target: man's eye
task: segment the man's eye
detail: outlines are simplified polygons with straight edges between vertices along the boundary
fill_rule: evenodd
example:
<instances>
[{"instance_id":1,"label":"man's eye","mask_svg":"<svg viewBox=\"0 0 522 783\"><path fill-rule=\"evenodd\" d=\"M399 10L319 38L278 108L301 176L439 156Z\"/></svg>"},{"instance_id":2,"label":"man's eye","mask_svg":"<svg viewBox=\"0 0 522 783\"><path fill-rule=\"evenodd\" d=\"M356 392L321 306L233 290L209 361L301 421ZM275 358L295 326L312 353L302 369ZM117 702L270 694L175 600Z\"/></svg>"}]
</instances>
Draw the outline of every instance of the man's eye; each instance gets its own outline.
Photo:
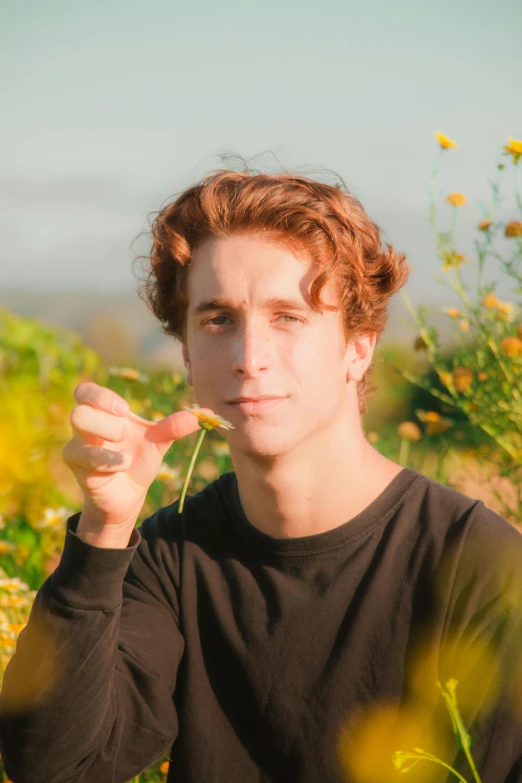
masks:
<instances>
[{"instance_id":1,"label":"man's eye","mask_svg":"<svg viewBox=\"0 0 522 783\"><path fill-rule=\"evenodd\" d=\"M217 326L223 325L221 324L217 324L214 322L218 319L223 318L227 318L228 316L223 315L219 315L207 320L205 323ZM293 320L294 322L298 322L302 319L297 318L297 317L285 314L283 314L278 317L281 318L289 318Z\"/></svg>"}]
</instances>

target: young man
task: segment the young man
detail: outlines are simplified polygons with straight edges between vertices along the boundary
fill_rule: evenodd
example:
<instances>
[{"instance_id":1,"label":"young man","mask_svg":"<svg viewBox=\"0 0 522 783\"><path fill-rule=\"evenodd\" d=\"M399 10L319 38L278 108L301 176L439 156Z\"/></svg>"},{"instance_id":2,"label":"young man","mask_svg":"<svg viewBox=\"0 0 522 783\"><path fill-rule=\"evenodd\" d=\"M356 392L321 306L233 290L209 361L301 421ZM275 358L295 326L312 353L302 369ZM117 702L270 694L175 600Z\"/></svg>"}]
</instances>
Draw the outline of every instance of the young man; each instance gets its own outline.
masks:
<instances>
[{"instance_id":1,"label":"young man","mask_svg":"<svg viewBox=\"0 0 522 783\"><path fill-rule=\"evenodd\" d=\"M61 563L39 590L30 620L7 670L0 705L0 734L6 769L16 783L126 782L168 752L171 760L167 781L233 783L334 783L397 779L390 751L425 748L468 775L465 753L451 743L451 723L435 684L456 677L473 754L484 783L522 783L522 716L517 708L522 677L518 648L522 617L518 596L522 538L508 523L479 502L386 459L366 441L361 423L374 348L386 321L386 303L407 277L404 255L381 249L378 229L350 193L297 176L218 172L184 193L155 218L147 296L165 331L181 340L187 377L199 405L216 412L234 426L225 433L234 468L187 501L180 515L177 501L134 527L148 489L171 442L197 429L192 414L179 411L156 425L112 410L119 396L94 384L82 384L75 390L74 437L63 452L85 493L84 508L68 520ZM448 770L424 761L409 773L410 780L445 781ZM382 728L369 755L363 750L374 725ZM36 683L21 707L24 681ZM400 732L406 713L413 728L409 735Z\"/></svg>"}]
</instances>

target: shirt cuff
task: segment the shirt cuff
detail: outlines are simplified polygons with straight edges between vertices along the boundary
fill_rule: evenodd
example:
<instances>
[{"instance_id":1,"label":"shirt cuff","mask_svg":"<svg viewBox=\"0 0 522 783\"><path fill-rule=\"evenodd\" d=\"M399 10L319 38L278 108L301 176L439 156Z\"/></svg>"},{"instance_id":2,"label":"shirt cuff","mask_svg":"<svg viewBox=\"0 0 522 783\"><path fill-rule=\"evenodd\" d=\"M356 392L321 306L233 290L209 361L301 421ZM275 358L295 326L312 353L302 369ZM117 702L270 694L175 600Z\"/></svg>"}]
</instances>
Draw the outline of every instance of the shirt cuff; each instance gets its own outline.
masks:
<instances>
[{"instance_id":1,"label":"shirt cuff","mask_svg":"<svg viewBox=\"0 0 522 783\"><path fill-rule=\"evenodd\" d=\"M67 519L64 545L59 564L49 579L54 597L62 603L81 609L111 610L119 606L122 600L122 584L130 563L141 540L141 534L137 528L133 528L128 547L115 549L97 547L84 541L76 532L81 514L81 510Z\"/></svg>"}]
</instances>

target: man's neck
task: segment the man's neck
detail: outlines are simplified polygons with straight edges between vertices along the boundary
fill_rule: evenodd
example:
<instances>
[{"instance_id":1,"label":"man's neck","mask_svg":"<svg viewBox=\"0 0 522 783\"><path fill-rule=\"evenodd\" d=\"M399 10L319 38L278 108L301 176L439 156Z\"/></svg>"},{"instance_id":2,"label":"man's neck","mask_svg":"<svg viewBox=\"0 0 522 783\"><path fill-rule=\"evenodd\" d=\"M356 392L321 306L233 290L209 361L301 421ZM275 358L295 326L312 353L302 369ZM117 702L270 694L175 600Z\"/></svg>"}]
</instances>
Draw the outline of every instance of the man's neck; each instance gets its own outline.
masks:
<instances>
[{"instance_id":1,"label":"man's neck","mask_svg":"<svg viewBox=\"0 0 522 783\"><path fill-rule=\"evenodd\" d=\"M258 530L277 538L292 538L317 534L336 528L353 518L367 507L386 487L401 470L401 466L385 458L370 445L361 434L361 438L347 451L342 439L336 438L337 449L319 450L320 458L313 461L303 455L302 460L290 455L266 469L251 460L235 460L234 464L241 504L247 518Z\"/></svg>"}]
</instances>

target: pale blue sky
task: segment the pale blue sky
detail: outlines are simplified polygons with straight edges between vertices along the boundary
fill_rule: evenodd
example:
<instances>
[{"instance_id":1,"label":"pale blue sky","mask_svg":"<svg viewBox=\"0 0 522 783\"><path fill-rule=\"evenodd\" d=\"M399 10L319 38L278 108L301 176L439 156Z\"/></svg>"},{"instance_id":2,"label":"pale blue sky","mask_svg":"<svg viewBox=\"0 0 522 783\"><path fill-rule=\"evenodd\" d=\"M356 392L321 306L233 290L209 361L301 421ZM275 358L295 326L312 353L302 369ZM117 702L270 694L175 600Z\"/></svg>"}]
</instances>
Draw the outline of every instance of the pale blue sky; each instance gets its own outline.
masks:
<instances>
[{"instance_id":1,"label":"pale blue sky","mask_svg":"<svg viewBox=\"0 0 522 783\"><path fill-rule=\"evenodd\" d=\"M230 151L249 157L271 149L284 166L329 168L338 172L383 230L383 239L407 254L413 271L405 289L415 301L448 295L433 279L439 268L428 218L428 185L438 146L433 134L438 130L456 140L461 149L445 153L439 186L441 197L454 190L466 193L471 204L459 211L461 251L473 255L474 226L483 216L478 202L489 204L488 181L495 176L507 136L522 138L522 107L519 75L522 69L522 5L519 0L440 0L436 2L367 0L363 2L269 0L178 3L161 0L24 0L0 5L1 138L0 213L0 286L135 290L130 242L146 226L147 214L220 163L219 152ZM511 191L512 170L506 169L506 219L516 219ZM491 278L502 282L497 291L508 291L506 279L492 266ZM452 209L441 200L441 214L449 220ZM274 160L266 155L258 165L274 166ZM474 269L465 271L474 282Z\"/></svg>"}]
</instances>

